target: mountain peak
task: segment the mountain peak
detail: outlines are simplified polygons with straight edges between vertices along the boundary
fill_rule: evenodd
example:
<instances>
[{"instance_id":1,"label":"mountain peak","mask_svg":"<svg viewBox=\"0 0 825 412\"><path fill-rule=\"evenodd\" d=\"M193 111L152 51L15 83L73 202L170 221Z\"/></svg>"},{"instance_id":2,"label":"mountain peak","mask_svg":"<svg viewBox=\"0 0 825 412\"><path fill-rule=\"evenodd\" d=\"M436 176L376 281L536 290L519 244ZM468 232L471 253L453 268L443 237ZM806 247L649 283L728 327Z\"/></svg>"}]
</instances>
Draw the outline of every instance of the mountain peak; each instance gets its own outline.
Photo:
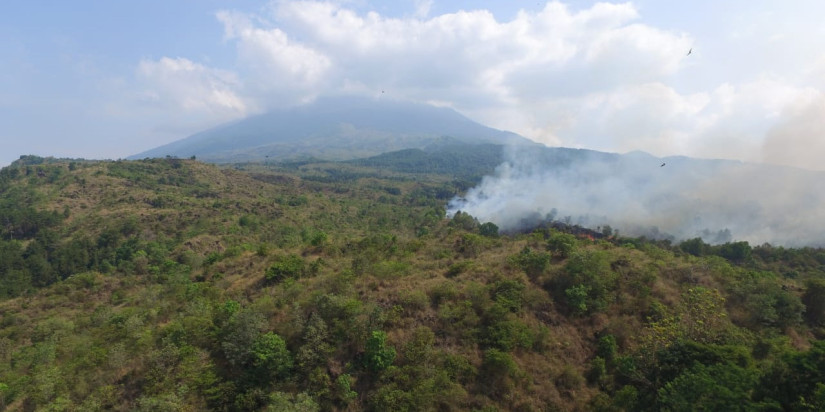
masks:
<instances>
[{"instance_id":1,"label":"mountain peak","mask_svg":"<svg viewBox=\"0 0 825 412\"><path fill-rule=\"evenodd\" d=\"M179 157L195 156L206 161L223 162L259 161L267 158L282 159L309 156L332 160L343 160L376 155L396 150L427 147L447 137L464 143L529 144L533 142L516 134L491 128L475 122L450 108L384 98L339 97L320 98L309 104L271 111L215 127L180 140L130 157L137 158L174 156Z\"/></svg>"}]
</instances>

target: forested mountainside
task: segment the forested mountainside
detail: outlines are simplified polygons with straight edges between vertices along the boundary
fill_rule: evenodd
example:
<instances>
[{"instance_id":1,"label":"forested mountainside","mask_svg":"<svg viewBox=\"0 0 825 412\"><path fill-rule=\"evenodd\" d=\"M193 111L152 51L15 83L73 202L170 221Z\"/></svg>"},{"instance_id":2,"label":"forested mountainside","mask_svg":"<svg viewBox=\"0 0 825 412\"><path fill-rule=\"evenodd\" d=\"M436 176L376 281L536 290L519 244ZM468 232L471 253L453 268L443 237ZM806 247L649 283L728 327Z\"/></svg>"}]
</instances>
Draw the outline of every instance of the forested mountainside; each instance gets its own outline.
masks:
<instances>
[{"instance_id":1,"label":"forested mountainside","mask_svg":"<svg viewBox=\"0 0 825 412\"><path fill-rule=\"evenodd\" d=\"M792 249L741 242L710 246L697 239L677 244L617 236L609 227L594 231L554 223L521 233L500 233L495 225L464 213L445 218L445 202L471 185L446 175L409 174L353 164L307 163L221 167L175 158L100 162L25 157L0 172L0 407L10 410L183 410L360 411L505 410L536 411L825 410L825 250Z\"/></svg>"}]
</instances>

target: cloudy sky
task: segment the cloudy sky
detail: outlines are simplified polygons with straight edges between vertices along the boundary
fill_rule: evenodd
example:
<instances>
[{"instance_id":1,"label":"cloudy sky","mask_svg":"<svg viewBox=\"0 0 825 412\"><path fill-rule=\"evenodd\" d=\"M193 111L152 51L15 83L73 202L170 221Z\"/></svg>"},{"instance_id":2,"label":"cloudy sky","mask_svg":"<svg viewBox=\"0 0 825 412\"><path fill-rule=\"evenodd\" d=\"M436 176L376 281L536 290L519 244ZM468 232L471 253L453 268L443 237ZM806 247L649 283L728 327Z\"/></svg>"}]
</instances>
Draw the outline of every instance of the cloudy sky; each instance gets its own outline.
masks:
<instances>
[{"instance_id":1,"label":"cloudy sky","mask_svg":"<svg viewBox=\"0 0 825 412\"><path fill-rule=\"evenodd\" d=\"M24 154L95 158L120 158L162 145L223 122L278 107L306 102L325 94L378 95L383 90L392 97L449 106L483 124L513 131L549 145L622 152L641 150L657 155L681 155L769 162L825 170L825 98L825 1L701 0L687 2L647 0L619 3L572 0L563 2L458 0L340 1L164 0L120 1L98 0L9 0L0 5L0 166Z\"/></svg>"}]
</instances>

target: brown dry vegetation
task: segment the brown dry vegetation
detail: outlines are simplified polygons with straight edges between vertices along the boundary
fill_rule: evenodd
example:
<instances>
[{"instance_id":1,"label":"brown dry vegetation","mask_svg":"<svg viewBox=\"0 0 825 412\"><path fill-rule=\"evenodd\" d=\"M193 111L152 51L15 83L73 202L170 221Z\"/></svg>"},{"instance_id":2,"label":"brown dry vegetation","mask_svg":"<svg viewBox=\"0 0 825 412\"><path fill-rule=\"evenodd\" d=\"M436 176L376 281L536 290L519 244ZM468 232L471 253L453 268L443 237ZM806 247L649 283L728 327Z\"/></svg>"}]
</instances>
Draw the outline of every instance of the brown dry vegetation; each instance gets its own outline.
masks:
<instances>
[{"instance_id":1,"label":"brown dry vegetation","mask_svg":"<svg viewBox=\"0 0 825 412\"><path fill-rule=\"evenodd\" d=\"M21 169L3 182L3 196L21 187L37 195L30 207L59 213L63 219L26 239L8 240L22 251L24 263L49 232L56 238L53 255L71 247L69 255L88 257L82 262L49 261L51 268L70 267L44 284L12 284L11 272L0 272L20 293L0 301L0 406L24 410L241 410L291 407L301 410L613 410L678 409L682 388L676 376L664 375L658 362L683 345L699 345L694 351L713 353L742 348L756 356L730 370L757 377L745 393L747 402L786 402L760 384L759 370L775 370L797 349L809 350L822 336L821 322L805 315L806 282L822 278L823 252L811 249L784 257L784 265L753 258L735 264L717 256L693 256L672 245L636 239L592 239L570 236L573 248L565 254L551 250L549 239L561 234L556 228L494 237L482 236L472 217L444 218L444 200L432 196L436 189L452 190L449 176L407 175L338 164L218 167L190 160L158 159L133 162L59 162L11 166ZM269 332L281 337L286 351L262 343ZM707 367L729 364L720 355L712 362L697 357ZM691 359L684 364L685 373L701 373ZM818 403L815 393L804 400L809 406ZM25 168L44 169L46 178Z\"/></svg>"}]
</instances>

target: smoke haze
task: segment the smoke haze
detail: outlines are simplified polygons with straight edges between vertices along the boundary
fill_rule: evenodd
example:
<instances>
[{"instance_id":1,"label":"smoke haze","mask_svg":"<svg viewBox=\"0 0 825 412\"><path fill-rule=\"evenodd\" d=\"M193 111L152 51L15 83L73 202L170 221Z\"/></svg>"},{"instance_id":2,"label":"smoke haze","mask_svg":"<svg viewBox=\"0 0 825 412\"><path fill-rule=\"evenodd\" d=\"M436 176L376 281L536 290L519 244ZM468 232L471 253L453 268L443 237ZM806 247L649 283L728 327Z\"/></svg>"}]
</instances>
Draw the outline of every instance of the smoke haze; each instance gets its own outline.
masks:
<instances>
[{"instance_id":1,"label":"smoke haze","mask_svg":"<svg viewBox=\"0 0 825 412\"><path fill-rule=\"evenodd\" d=\"M448 213L467 212L482 222L492 221L504 231L522 230L547 220L560 220L594 229L608 225L626 235L673 239L677 241L699 237L712 244L743 240L755 245L765 243L792 247L809 246L825 246L825 173L785 167L725 160L708 160L679 157L658 158L641 152L633 152L623 155L584 150L557 148L510 148L506 156L507 160L462 198L453 198L448 207Z\"/></svg>"}]
</instances>

